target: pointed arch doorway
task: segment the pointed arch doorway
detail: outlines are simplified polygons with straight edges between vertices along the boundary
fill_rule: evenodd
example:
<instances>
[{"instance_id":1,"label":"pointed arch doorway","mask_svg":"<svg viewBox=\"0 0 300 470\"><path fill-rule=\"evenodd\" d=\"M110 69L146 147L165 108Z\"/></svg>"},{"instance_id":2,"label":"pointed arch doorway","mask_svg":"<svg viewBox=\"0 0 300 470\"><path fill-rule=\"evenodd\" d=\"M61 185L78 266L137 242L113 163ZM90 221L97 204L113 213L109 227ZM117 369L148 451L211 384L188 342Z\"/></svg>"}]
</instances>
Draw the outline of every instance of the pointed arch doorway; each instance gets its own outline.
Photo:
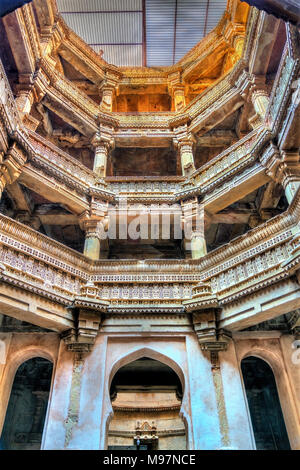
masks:
<instances>
[{"instance_id":1,"label":"pointed arch doorway","mask_svg":"<svg viewBox=\"0 0 300 470\"><path fill-rule=\"evenodd\" d=\"M255 356L250 356L242 359L241 366L243 377L248 403L257 450L290 450L290 444L282 411L274 375L270 366L263 360Z\"/></svg>"},{"instance_id":2,"label":"pointed arch doorway","mask_svg":"<svg viewBox=\"0 0 300 470\"><path fill-rule=\"evenodd\" d=\"M180 414L183 392L181 380L175 371L167 365L157 360L145 356L132 361L118 369L113 377L110 387L110 394L113 411L113 416L110 422L108 432L108 449L149 450L178 450L187 448L186 439L186 427L183 419Z\"/></svg>"},{"instance_id":3,"label":"pointed arch doorway","mask_svg":"<svg viewBox=\"0 0 300 470\"><path fill-rule=\"evenodd\" d=\"M43 432L50 390L52 376L53 366L52 362L42 357L32 357L21 364L18 368L15 375L6 412L5 420L1 435L1 448L5 450L39 450L41 446Z\"/></svg>"}]
</instances>

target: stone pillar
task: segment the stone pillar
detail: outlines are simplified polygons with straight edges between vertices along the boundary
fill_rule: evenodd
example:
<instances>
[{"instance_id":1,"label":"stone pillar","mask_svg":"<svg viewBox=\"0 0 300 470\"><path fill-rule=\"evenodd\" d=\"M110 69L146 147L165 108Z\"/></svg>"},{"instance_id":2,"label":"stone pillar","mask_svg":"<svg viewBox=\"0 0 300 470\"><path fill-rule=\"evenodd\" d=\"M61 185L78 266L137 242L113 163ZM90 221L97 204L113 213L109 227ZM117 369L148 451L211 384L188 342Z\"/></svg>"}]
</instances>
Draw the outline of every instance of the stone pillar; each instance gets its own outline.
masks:
<instances>
[{"instance_id":1,"label":"stone pillar","mask_svg":"<svg viewBox=\"0 0 300 470\"><path fill-rule=\"evenodd\" d=\"M108 85L104 85L101 89L102 89L102 99L100 105L100 107L101 111L106 112L112 112L113 106L113 101L115 90L113 86Z\"/></svg>"},{"instance_id":2,"label":"stone pillar","mask_svg":"<svg viewBox=\"0 0 300 470\"><path fill-rule=\"evenodd\" d=\"M191 141L182 141L178 143L178 146L180 154L180 155L182 171L182 175L185 176L189 176L195 169L194 159L193 152L193 142Z\"/></svg>"},{"instance_id":3,"label":"stone pillar","mask_svg":"<svg viewBox=\"0 0 300 470\"><path fill-rule=\"evenodd\" d=\"M187 258L198 259L206 255L207 251L204 228L204 208L199 206L197 198L192 199L194 200L189 200L182 203L183 221L184 239L183 243Z\"/></svg>"},{"instance_id":4,"label":"stone pillar","mask_svg":"<svg viewBox=\"0 0 300 470\"><path fill-rule=\"evenodd\" d=\"M68 437L69 421L70 396L72 392L72 385L74 365L74 353L68 350L67 346L63 340L61 340L56 366L54 370L54 377L52 391L49 406L48 417L45 423L42 447L40 448L47 450L63 450Z\"/></svg>"},{"instance_id":5,"label":"stone pillar","mask_svg":"<svg viewBox=\"0 0 300 470\"><path fill-rule=\"evenodd\" d=\"M262 89L256 89L252 94L252 101L257 115L264 119L269 103L269 96L266 90Z\"/></svg>"},{"instance_id":6,"label":"stone pillar","mask_svg":"<svg viewBox=\"0 0 300 470\"><path fill-rule=\"evenodd\" d=\"M185 94L185 87L182 85L178 85L173 87L173 103L174 111L177 112L178 112L184 109L186 105Z\"/></svg>"},{"instance_id":7,"label":"stone pillar","mask_svg":"<svg viewBox=\"0 0 300 470\"><path fill-rule=\"evenodd\" d=\"M100 257L100 242L101 238L100 231L101 230L99 224L102 222L96 219L92 219L84 222L83 226L86 233L84 247L84 255L88 257L93 260L98 260Z\"/></svg>"},{"instance_id":8,"label":"stone pillar","mask_svg":"<svg viewBox=\"0 0 300 470\"><path fill-rule=\"evenodd\" d=\"M264 121L269 104L269 96L268 94L264 76L253 76L250 87L249 92L249 101L253 104L255 111L255 115L249 118L249 122L253 129L259 126Z\"/></svg>"},{"instance_id":9,"label":"stone pillar","mask_svg":"<svg viewBox=\"0 0 300 470\"><path fill-rule=\"evenodd\" d=\"M206 241L205 238L204 231L200 231L192 233L191 245L191 249L192 259L198 259L206 255L207 253Z\"/></svg>"},{"instance_id":10,"label":"stone pillar","mask_svg":"<svg viewBox=\"0 0 300 470\"><path fill-rule=\"evenodd\" d=\"M300 185L299 152L286 151L282 150L281 153L282 158L281 158L284 163L280 165L279 170L281 173L281 181L284 188L286 197L289 204L291 203Z\"/></svg>"},{"instance_id":11,"label":"stone pillar","mask_svg":"<svg viewBox=\"0 0 300 470\"><path fill-rule=\"evenodd\" d=\"M224 435L227 440L226 448L241 450L251 450L255 449L255 443L253 434L251 421L248 410L247 399L243 386L243 382L240 371L240 367L236 352L234 341L229 341L226 350L223 350L218 353L218 358L222 383L222 394L224 401L224 412L226 409L226 416L227 426L223 426L226 422L223 421L222 426L224 431L222 437L224 443Z\"/></svg>"},{"instance_id":12,"label":"stone pillar","mask_svg":"<svg viewBox=\"0 0 300 470\"><path fill-rule=\"evenodd\" d=\"M107 161L109 148L109 144L105 142L101 142L96 146L95 150L95 154L93 170L97 175L98 177L103 178L106 176Z\"/></svg>"}]
</instances>

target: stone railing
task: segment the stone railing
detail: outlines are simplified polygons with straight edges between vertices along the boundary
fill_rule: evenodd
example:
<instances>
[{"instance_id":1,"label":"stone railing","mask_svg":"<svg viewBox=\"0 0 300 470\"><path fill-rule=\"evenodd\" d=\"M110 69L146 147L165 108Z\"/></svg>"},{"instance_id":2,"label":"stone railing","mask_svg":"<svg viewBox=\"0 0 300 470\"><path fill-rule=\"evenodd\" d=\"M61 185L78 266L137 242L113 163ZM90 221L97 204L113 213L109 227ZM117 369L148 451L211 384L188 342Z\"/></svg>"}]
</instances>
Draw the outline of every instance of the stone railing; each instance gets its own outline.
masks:
<instances>
[{"instance_id":1,"label":"stone railing","mask_svg":"<svg viewBox=\"0 0 300 470\"><path fill-rule=\"evenodd\" d=\"M100 260L95 263L79 253L60 244L26 226L0 214L0 263L1 279L25 289L56 300L64 304L70 304L80 295L81 289L88 281L94 285L97 298L110 301L109 311L120 310L128 311L133 308L138 310L149 311L184 312L183 300L189 299L192 294L192 288L200 281L210 281L213 291L222 305L269 285L291 276L294 272L286 262L293 254L293 239L299 234L300 204L299 191L289 209L284 213L272 219L266 224L256 228L226 245L197 260ZM289 265L299 266L300 259Z\"/></svg>"},{"instance_id":2,"label":"stone railing","mask_svg":"<svg viewBox=\"0 0 300 470\"><path fill-rule=\"evenodd\" d=\"M182 186L187 190L196 186L201 188L201 193L205 193L212 189L212 187L223 182L223 180L243 169L254 161L257 157L253 151L256 147L261 138L265 132L265 128L263 126L258 130L253 131L245 137L221 153L205 164L192 174L189 181Z\"/></svg>"},{"instance_id":3,"label":"stone railing","mask_svg":"<svg viewBox=\"0 0 300 470\"><path fill-rule=\"evenodd\" d=\"M87 192L90 186L94 186L96 183L96 177L95 173L82 164L77 160L48 141L39 135L31 131L28 131L29 135L29 140L34 150L34 159L41 164L44 162L47 166L52 167L64 174L68 180L73 180L86 188Z\"/></svg>"},{"instance_id":4,"label":"stone railing","mask_svg":"<svg viewBox=\"0 0 300 470\"><path fill-rule=\"evenodd\" d=\"M268 131L267 124L271 118L277 120L282 116L284 103L286 103L291 90L291 84L295 73L296 61L290 58L286 49L285 54L274 87L266 120L266 126L257 129L203 166L192 175L190 179L183 183L181 188L177 182L163 182L154 181L148 182L130 181L123 182L110 181L106 187L95 179L95 175L69 155L48 142L33 132L28 132L21 123L11 90L1 63L1 69L2 102L1 111L8 132L17 138L21 130L22 135L21 144L31 151L31 160L35 165L39 165L68 185L74 186L77 190L87 195L90 191L102 198L112 200L122 194L131 196L138 200L144 198L147 202L152 199L170 202L174 202L190 195L206 193L223 182L242 171L256 160L260 149L271 138L272 133ZM278 91L275 87L280 84Z\"/></svg>"},{"instance_id":5,"label":"stone railing","mask_svg":"<svg viewBox=\"0 0 300 470\"><path fill-rule=\"evenodd\" d=\"M75 295L80 292L80 284L88 279L89 261L81 254L45 236L26 226L0 214L0 262L1 278L9 281L16 285L20 286L27 290L36 292L44 296L58 298L58 301L65 303L70 303Z\"/></svg>"},{"instance_id":6,"label":"stone railing","mask_svg":"<svg viewBox=\"0 0 300 470\"><path fill-rule=\"evenodd\" d=\"M186 179L183 177L177 176L171 177L107 177L106 181L110 190L117 196L151 197L160 196L164 197L173 195L181 189L181 183Z\"/></svg>"},{"instance_id":7,"label":"stone railing","mask_svg":"<svg viewBox=\"0 0 300 470\"><path fill-rule=\"evenodd\" d=\"M99 111L99 106L91 99L84 93L83 93L69 80L65 76L61 74L45 59L42 59L40 64L41 68L46 74L49 77L52 87L60 93L66 98L68 103L73 103L77 107L81 108L82 111L96 122Z\"/></svg>"},{"instance_id":8,"label":"stone railing","mask_svg":"<svg viewBox=\"0 0 300 470\"><path fill-rule=\"evenodd\" d=\"M292 57L289 52L288 46L286 45L276 76L270 98L270 102L265 119L273 133L277 132L288 102L290 94L292 83L295 78L295 73L299 68L299 57Z\"/></svg>"}]
</instances>

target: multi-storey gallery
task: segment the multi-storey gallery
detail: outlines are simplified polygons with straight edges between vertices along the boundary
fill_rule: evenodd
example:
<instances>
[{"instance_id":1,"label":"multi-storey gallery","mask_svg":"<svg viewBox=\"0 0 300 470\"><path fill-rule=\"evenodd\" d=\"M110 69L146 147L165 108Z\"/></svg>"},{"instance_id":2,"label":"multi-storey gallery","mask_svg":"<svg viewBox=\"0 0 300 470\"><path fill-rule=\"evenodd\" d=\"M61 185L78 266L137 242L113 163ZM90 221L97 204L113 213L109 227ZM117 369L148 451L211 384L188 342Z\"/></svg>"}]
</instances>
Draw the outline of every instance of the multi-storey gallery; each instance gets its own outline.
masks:
<instances>
[{"instance_id":1,"label":"multi-storey gallery","mask_svg":"<svg viewBox=\"0 0 300 470\"><path fill-rule=\"evenodd\" d=\"M216 1L160 0L174 9L170 23L173 49L157 40L163 12L151 11L156 0L92 0L34 0L0 18L0 428L2 449L213 449L300 449L300 13L295 0ZM200 5L203 10L202 32L193 46L189 41L196 35L183 13ZM119 37L134 30L129 21L136 16L142 39L127 46ZM104 45L92 43L98 27L112 37ZM112 26L117 16L121 26ZM89 41L80 31L91 34Z\"/></svg>"}]
</instances>

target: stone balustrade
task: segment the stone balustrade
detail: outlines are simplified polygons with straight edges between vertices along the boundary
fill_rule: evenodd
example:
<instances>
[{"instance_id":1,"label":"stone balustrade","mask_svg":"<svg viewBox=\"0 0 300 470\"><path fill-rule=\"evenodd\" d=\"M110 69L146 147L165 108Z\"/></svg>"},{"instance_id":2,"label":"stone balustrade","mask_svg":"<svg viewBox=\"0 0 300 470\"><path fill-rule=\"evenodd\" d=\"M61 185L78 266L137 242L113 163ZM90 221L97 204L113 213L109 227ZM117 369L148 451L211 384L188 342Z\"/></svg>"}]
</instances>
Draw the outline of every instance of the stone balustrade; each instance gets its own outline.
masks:
<instances>
[{"instance_id":1,"label":"stone balustrade","mask_svg":"<svg viewBox=\"0 0 300 470\"><path fill-rule=\"evenodd\" d=\"M287 263L293 253L293 239L299 230L298 224L300 209L300 192L286 212L274 218L266 224L256 228L222 248L212 251L199 260L150 260L140 261L100 260L95 262L22 224L2 215L0 217L0 243L1 279L30 291L32 290L47 297L54 298L62 304L71 304L80 294L80 290L89 280L95 287L95 298L110 301L108 311L136 308L141 310L184 311L183 301L191 298L193 286L200 282L211 282L212 290L221 305L231 302L256 290L290 277L297 268L297 262Z\"/></svg>"}]
</instances>

